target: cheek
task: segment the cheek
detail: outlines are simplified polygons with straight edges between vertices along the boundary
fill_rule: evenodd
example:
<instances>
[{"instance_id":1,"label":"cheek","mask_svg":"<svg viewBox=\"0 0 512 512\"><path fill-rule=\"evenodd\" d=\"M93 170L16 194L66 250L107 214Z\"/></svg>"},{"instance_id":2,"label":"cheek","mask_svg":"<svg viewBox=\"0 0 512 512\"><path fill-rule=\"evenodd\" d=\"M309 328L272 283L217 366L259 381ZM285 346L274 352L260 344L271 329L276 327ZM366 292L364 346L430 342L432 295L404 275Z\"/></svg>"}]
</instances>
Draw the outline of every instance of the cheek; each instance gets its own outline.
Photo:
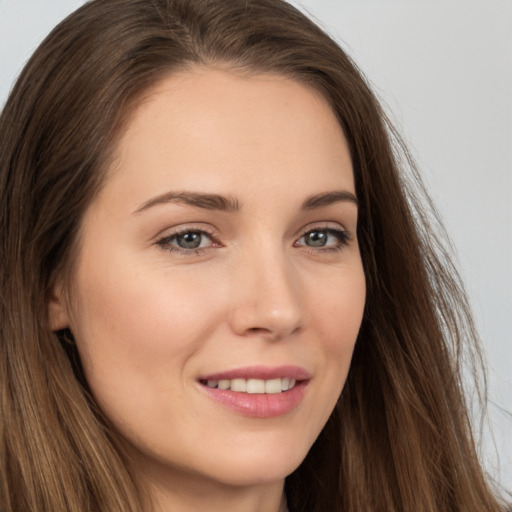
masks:
<instances>
[{"instance_id":1,"label":"cheek","mask_svg":"<svg viewBox=\"0 0 512 512\"><path fill-rule=\"evenodd\" d=\"M344 278L344 279L332 288L330 297L326 299L324 306L321 338L325 341L325 357L330 361L329 365L336 374L332 376L339 395L345 382L361 323L365 306L366 290L364 274L362 268Z\"/></svg>"},{"instance_id":2,"label":"cheek","mask_svg":"<svg viewBox=\"0 0 512 512\"><path fill-rule=\"evenodd\" d=\"M346 272L340 275L339 279L332 278L323 293L317 293L316 300L313 301L316 318L316 328L320 338L324 341L325 350L341 362L345 362L347 352L351 354L361 325L366 299L366 287L364 274L362 268L358 266L350 272Z\"/></svg>"},{"instance_id":3,"label":"cheek","mask_svg":"<svg viewBox=\"0 0 512 512\"><path fill-rule=\"evenodd\" d=\"M134 350L164 352L175 349L179 353L184 347L180 345L187 339L186 345L193 345L194 339L206 328L198 319L206 320L205 310L214 314L215 303L196 286L188 286L180 280L175 279L172 275L166 276L164 272L153 271L143 272L130 272L131 265L122 270L103 270L98 275L86 269L82 273L88 277L81 280L75 318L76 329L83 334L84 344L101 344L100 350L107 350L109 346L116 350L122 349L128 353ZM196 312L203 311L201 318Z\"/></svg>"},{"instance_id":4,"label":"cheek","mask_svg":"<svg viewBox=\"0 0 512 512\"><path fill-rule=\"evenodd\" d=\"M77 301L72 329L74 333L88 383L99 405L115 424L127 426L133 418L147 417L148 425L134 430L150 432L157 425L165 425L185 404L175 397L185 396L187 384L199 362L219 351L228 361L234 352L227 344L231 338L227 320L230 310L239 306L237 291L239 284L229 278L230 273L222 274L222 266L213 272L197 269L189 272L182 269L174 273L161 265L149 266L117 257L107 269L104 262L96 261L82 268L77 279ZM304 330L303 335L286 343L282 353L299 355L296 361L311 362L319 369L318 392L312 406L314 421L308 421L304 427L309 433L304 439L312 442L332 411L346 378L364 307L365 295L364 275L359 265L354 264L349 268L297 271L297 301L301 304ZM172 401L165 400L170 396L174 397Z\"/></svg>"},{"instance_id":5,"label":"cheek","mask_svg":"<svg viewBox=\"0 0 512 512\"><path fill-rule=\"evenodd\" d=\"M316 294L310 291L310 310L312 314L312 328L318 344L317 352L320 361L316 366L323 369L318 382L318 391L315 405L317 421L311 431L311 436L314 440L332 412L341 393L347 377L365 306L366 290L365 279L362 267L356 265L349 271L337 273L333 272L329 281L325 280L323 290L317 290Z\"/></svg>"},{"instance_id":6,"label":"cheek","mask_svg":"<svg viewBox=\"0 0 512 512\"><path fill-rule=\"evenodd\" d=\"M73 329L87 380L93 393L100 404L120 403L127 397L148 410L155 406L158 396L166 395L173 389L179 388L187 377L187 362L201 349L201 343L215 328L220 314L214 301L199 289L172 278L166 279L161 272L130 272L127 266L128 271L121 272L116 268L96 274L90 269L84 269L83 274L88 278L79 281L79 292Z\"/></svg>"}]
</instances>

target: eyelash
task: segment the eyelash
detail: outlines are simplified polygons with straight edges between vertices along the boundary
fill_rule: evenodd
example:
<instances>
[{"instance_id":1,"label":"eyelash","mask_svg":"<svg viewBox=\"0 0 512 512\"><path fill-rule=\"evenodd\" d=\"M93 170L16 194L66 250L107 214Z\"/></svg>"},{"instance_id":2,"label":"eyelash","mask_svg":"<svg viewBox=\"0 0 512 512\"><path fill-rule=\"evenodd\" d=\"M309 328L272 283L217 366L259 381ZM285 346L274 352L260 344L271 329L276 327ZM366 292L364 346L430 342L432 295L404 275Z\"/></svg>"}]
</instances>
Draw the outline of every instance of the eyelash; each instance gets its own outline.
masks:
<instances>
[{"instance_id":1,"label":"eyelash","mask_svg":"<svg viewBox=\"0 0 512 512\"><path fill-rule=\"evenodd\" d=\"M198 256L203 254L208 249L212 247L221 247L221 244L214 241L214 234L204 229L197 229L190 227L185 227L179 229L160 239L156 243L161 249L171 253L175 253L181 256L187 256L194 255ZM198 234L202 237L206 236L212 240L212 245L205 248L200 247L193 249L182 248L171 245L171 244L177 237L193 233Z\"/></svg>"},{"instance_id":2,"label":"eyelash","mask_svg":"<svg viewBox=\"0 0 512 512\"><path fill-rule=\"evenodd\" d=\"M342 250L349 245L352 239L352 234L345 230L324 225L324 226L309 227L300 237L297 242L294 243L294 246L298 246L305 247L310 252L315 254L322 253L334 253ZM305 236L315 232L321 232L333 236L337 239L337 244L333 246L320 246L316 248L302 244L298 244L299 240L303 239Z\"/></svg>"},{"instance_id":3,"label":"eyelash","mask_svg":"<svg viewBox=\"0 0 512 512\"><path fill-rule=\"evenodd\" d=\"M181 256L199 256L212 247L223 247L220 243L215 241L213 233L203 229L195 229L190 227L186 227L177 230L158 240L156 243L161 249L171 253L175 253ZM311 227L304 231L294 244L294 247L304 247L307 251L315 254L324 253L332 253L340 251L350 243L352 239L352 234L345 230L326 226ZM179 237L188 234L197 234L202 237L206 236L213 242L207 247L190 248L190 249L173 246L171 243ZM338 243L333 246L326 246L313 247L298 243L302 238L316 231L333 236L337 239Z\"/></svg>"}]
</instances>

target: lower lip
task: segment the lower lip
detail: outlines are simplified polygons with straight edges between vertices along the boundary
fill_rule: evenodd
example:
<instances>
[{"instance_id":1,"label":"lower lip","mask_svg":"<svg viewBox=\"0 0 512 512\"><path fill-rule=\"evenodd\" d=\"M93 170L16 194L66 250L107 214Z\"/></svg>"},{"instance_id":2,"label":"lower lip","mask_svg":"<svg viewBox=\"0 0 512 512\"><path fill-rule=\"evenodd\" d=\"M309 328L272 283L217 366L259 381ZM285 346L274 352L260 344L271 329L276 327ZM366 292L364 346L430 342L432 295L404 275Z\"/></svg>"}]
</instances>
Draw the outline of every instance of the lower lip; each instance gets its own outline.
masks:
<instances>
[{"instance_id":1,"label":"lower lip","mask_svg":"<svg viewBox=\"0 0 512 512\"><path fill-rule=\"evenodd\" d=\"M201 386L210 397L235 412L245 416L259 418L268 418L280 416L290 412L299 405L303 398L308 381L300 381L291 389L284 392L273 394L253 394L212 388L202 385Z\"/></svg>"}]
</instances>

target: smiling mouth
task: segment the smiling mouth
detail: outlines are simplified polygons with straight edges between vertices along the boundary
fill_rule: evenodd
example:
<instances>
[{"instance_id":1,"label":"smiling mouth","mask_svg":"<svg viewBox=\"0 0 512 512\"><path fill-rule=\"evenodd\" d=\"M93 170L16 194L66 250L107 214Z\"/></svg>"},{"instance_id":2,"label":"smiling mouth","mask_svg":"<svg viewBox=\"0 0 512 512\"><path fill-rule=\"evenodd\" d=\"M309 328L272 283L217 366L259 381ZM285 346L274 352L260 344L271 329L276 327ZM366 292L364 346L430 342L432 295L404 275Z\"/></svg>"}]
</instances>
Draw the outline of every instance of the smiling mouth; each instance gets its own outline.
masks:
<instances>
[{"instance_id":1,"label":"smiling mouth","mask_svg":"<svg viewBox=\"0 0 512 512\"><path fill-rule=\"evenodd\" d=\"M236 413L247 417L260 418L267 418L278 417L289 413L299 406L303 399L312 376L310 372L303 368L294 365L270 366L255 366L238 368L199 377L198 383L209 398Z\"/></svg>"},{"instance_id":2,"label":"smiling mouth","mask_svg":"<svg viewBox=\"0 0 512 512\"><path fill-rule=\"evenodd\" d=\"M245 379L241 378L213 380L200 380L201 384L210 388L249 394L278 394L286 392L294 388L300 381L296 381L296 379L286 377L284 378L277 378L265 380L261 379Z\"/></svg>"}]
</instances>

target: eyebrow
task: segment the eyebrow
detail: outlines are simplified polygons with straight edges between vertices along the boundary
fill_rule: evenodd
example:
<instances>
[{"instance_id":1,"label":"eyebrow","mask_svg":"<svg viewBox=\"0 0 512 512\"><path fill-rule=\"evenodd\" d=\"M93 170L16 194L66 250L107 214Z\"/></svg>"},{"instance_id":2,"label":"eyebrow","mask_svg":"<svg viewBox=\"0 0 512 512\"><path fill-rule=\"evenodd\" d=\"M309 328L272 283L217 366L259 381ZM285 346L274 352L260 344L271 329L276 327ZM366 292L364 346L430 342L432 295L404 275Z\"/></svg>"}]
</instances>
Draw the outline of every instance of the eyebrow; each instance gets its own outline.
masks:
<instances>
[{"instance_id":1,"label":"eyebrow","mask_svg":"<svg viewBox=\"0 0 512 512\"><path fill-rule=\"evenodd\" d=\"M191 206L208 210L214 210L228 212L237 212L241 210L241 203L235 197L216 194L183 191L178 192L171 191L155 197L145 202L132 213L138 214L151 208L157 205L171 203L185 204ZM339 202L350 202L358 206L358 201L355 195L348 191L339 190L341 191L331 191L312 195L305 199L301 206L301 210L311 210L332 205Z\"/></svg>"},{"instance_id":2,"label":"eyebrow","mask_svg":"<svg viewBox=\"0 0 512 512\"><path fill-rule=\"evenodd\" d=\"M301 207L302 210L310 210L328 206L340 202L350 202L358 206L358 201L356 196L352 192L340 190L338 191L331 191L314 195L306 198Z\"/></svg>"},{"instance_id":3,"label":"eyebrow","mask_svg":"<svg viewBox=\"0 0 512 512\"><path fill-rule=\"evenodd\" d=\"M134 215L140 213L154 206L162 204L171 203L185 204L191 206L209 210L215 210L229 212L236 212L240 210L241 206L238 200L230 196L224 196L216 194L189 192L184 191L180 192L173 192L171 191L158 196L151 199L142 204L138 209L134 211Z\"/></svg>"}]
</instances>

